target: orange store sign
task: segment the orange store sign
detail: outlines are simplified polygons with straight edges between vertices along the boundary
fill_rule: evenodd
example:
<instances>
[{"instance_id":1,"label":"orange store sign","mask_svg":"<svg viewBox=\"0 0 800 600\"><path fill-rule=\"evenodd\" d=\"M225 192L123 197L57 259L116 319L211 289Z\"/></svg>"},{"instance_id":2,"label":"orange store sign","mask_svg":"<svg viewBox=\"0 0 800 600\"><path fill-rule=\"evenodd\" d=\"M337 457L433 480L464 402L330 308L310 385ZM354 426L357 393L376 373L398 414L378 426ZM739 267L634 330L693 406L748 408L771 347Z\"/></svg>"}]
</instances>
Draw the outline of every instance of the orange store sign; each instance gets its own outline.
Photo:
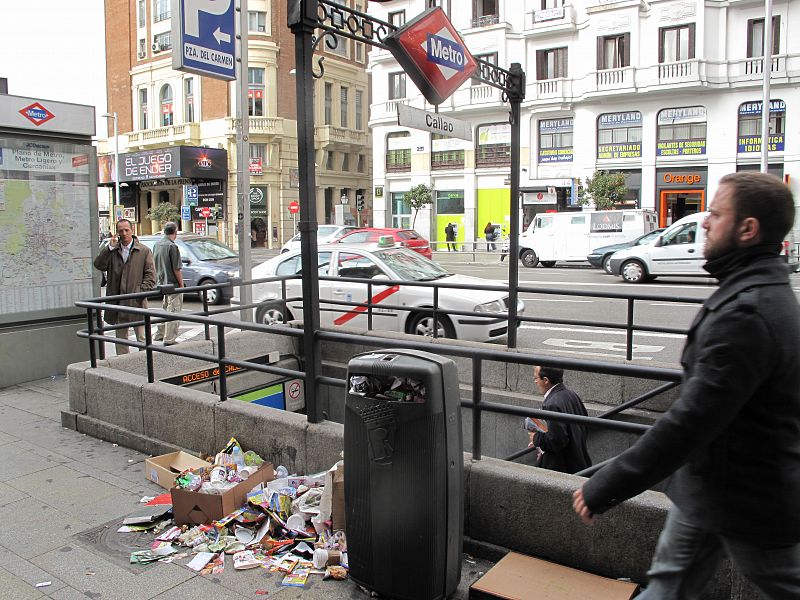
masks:
<instances>
[{"instance_id":1,"label":"orange store sign","mask_svg":"<svg viewBox=\"0 0 800 600\"><path fill-rule=\"evenodd\" d=\"M664 183L671 184L682 184L691 185L700 184L702 180L702 176L699 174L682 174L664 173L662 177Z\"/></svg>"}]
</instances>

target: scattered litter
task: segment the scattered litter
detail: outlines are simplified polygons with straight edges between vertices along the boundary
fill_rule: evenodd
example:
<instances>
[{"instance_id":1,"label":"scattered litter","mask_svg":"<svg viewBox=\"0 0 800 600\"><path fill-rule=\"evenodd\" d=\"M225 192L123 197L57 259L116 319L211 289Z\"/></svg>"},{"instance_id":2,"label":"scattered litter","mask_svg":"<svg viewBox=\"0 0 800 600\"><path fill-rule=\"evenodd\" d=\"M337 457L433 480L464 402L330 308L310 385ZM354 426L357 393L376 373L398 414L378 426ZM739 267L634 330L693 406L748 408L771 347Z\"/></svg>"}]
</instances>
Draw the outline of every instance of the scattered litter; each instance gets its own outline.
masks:
<instances>
[{"instance_id":1,"label":"scattered litter","mask_svg":"<svg viewBox=\"0 0 800 600\"><path fill-rule=\"evenodd\" d=\"M268 595L268 591L263 589L257 589L255 592L256 595Z\"/></svg>"},{"instance_id":2,"label":"scattered litter","mask_svg":"<svg viewBox=\"0 0 800 600\"><path fill-rule=\"evenodd\" d=\"M156 498L153 496L144 496L138 501L143 504L147 504L153 501Z\"/></svg>"},{"instance_id":3,"label":"scattered litter","mask_svg":"<svg viewBox=\"0 0 800 600\"><path fill-rule=\"evenodd\" d=\"M118 444L117 443L113 443L112 446L113 447L118 447Z\"/></svg>"},{"instance_id":4,"label":"scattered litter","mask_svg":"<svg viewBox=\"0 0 800 600\"><path fill-rule=\"evenodd\" d=\"M85 573L85 575L89 576L93 576L96 575L96 572L87 570Z\"/></svg>"},{"instance_id":5,"label":"scattered litter","mask_svg":"<svg viewBox=\"0 0 800 600\"><path fill-rule=\"evenodd\" d=\"M128 459L127 463L128 461L128 463L132 463L135 461L132 459Z\"/></svg>"},{"instance_id":6,"label":"scattered litter","mask_svg":"<svg viewBox=\"0 0 800 600\"><path fill-rule=\"evenodd\" d=\"M52 582L50 581L44 581L46 582L42 582L35 584L35 587L38 588L46 587L52 585Z\"/></svg>"},{"instance_id":7,"label":"scattered litter","mask_svg":"<svg viewBox=\"0 0 800 600\"><path fill-rule=\"evenodd\" d=\"M186 566L191 569L199 572L210 562L215 555L210 552L199 552Z\"/></svg>"}]
</instances>

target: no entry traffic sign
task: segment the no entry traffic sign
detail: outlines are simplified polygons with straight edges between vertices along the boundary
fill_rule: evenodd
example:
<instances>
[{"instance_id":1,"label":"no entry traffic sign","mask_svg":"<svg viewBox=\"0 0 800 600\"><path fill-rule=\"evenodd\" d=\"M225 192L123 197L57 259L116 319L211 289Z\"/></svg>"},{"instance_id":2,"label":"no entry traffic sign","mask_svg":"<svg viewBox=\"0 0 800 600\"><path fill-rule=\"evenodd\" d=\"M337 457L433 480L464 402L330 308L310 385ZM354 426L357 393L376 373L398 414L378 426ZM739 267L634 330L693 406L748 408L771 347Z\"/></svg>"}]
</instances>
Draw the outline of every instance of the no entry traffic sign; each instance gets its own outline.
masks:
<instances>
[{"instance_id":1,"label":"no entry traffic sign","mask_svg":"<svg viewBox=\"0 0 800 600\"><path fill-rule=\"evenodd\" d=\"M202 207L198 210L203 218L209 218L211 215L211 208L209 207Z\"/></svg>"},{"instance_id":2,"label":"no entry traffic sign","mask_svg":"<svg viewBox=\"0 0 800 600\"><path fill-rule=\"evenodd\" d=\"M292 214L296 214L299 212L300 208L299 203L295 201L293 201L289 203L288 207L288 211Z\"/></svg>"}]
</instances>

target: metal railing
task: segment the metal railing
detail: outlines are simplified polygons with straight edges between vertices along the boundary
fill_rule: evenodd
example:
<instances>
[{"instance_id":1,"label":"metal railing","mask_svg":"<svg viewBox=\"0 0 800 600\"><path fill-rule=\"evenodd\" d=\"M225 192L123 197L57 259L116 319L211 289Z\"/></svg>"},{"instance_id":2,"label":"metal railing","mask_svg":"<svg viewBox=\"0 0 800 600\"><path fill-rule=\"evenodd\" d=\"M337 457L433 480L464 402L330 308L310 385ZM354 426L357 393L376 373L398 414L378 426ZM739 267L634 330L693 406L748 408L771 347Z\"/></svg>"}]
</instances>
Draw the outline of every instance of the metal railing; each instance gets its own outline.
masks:
<instances>
[{"instance_id":1,"label":"metal railing","mask_svg":"<svg viewBox=\"0 0 800 600\"><path fill-rule=\"evenodd\" d=\"M648 425L615 420L615 416L673 388L680 383L682 372L675 369L556 357L522 351L509 352L487 344L485 348L442 343L436 345L437 352L471 361L472 381L472 397L460 400L461 407L472 411L473 457L478 460L482 457L481 440L482 416L484 412L555 420L630 433L640 434L650 429ZM316 403L318 386L346 387L346 380L320 375L308 382L305 371L257 363L227 356L224 333L228 330L250 331L302 338L306 333L305 329L238 321L227 321L217 317L222 313L258 307L262 303L208 310L207 290L232 286L233 282L177 289L165 285L155 291L95 298L75 303L87 311L87 328L77 334L89 341L91 366L96 368L98 358L104 358L103 344L107 342L135 347L146 352L147 381L155 382L153 352L159 352L217 364L219 368L219 401L227 401L227 366L233 366L283 377L300 378L305 381L308 404ZM665 382L649 391L625 402L596 417L583 417L483 400L482 366L485 361L509 364L551 366L565 369ZM217 354L200 353L174 346L154 345L150 329L152 325L173 320L185 321L204 325L206 340L211 339L211 328L216 332ZM471 313L445 310L438 307L438 295L441 288L507 290L505 286L472 286L431 282L405 282L382 280L365 282L368 289L367 302L325 301L331 305L339 305L366 312L370 330L372 326L372 286L386 287L392 285L426 286L433 288L433 315L475 315ZM638 299L654 300L654 296L633 296L609 293L589 293L521 287L520 291L551 294L590 296L626 299L629 307L629 321L624 324L601 323L577 320L560 320L537 317L519 317L519 321L531 321L625 328L631 337L635 330L679 332L675 329L634 325L632 305ZM118 301L158 297L172 293L200 293L204 310L193 313L173 313L162 310L119 306ZM322 330L310 332L316 344L326 341L352 343L376 347L395 347L430 350L430 344L410 336L407 340L389 339L377 336ZM138 325L145 326L145 341L141 342L109 336L107 332ZM101 317L103 309L133 315L140 320L114 325L104 324ZM280 281L284 305L297 299L286 298L286 282L298 276L264 278L240 283L246 285ZM364 284L364 279L320 277L320 280L350 281ZM480 317L506 319L509 313L481 313ZM682 302L700 302L694 298L659 298L659 300ZM306 406L308 415L322 414L314 407ZM406 307L391 307L381 304L381 308L410 309ZM600 464L580 474L587 475ZM514 459L525 451L507 458Z\"/></svg>"}]
</instances>

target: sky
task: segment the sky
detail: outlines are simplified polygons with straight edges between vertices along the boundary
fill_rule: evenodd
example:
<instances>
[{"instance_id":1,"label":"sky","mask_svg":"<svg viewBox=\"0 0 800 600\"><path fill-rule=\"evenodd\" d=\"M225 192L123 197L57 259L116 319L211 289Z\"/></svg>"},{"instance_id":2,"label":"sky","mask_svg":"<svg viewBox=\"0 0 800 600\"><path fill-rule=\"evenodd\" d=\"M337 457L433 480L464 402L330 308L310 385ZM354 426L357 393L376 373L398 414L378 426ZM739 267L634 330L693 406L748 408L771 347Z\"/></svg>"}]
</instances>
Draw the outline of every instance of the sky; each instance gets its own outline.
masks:
<instances>
[{"instance_id":1,"label":"sky","mask_svg":"<svg viewBox=\"0 0 800 600\"><path fill-rule=\"evenodd\" d=\"M8 78L8 92L14 95L91 105L95 107L98 136L105 138L106 128L100 115L106 112L105 43L103 0L0 0L0 77Z\"/></svg>"}]
</instances>

